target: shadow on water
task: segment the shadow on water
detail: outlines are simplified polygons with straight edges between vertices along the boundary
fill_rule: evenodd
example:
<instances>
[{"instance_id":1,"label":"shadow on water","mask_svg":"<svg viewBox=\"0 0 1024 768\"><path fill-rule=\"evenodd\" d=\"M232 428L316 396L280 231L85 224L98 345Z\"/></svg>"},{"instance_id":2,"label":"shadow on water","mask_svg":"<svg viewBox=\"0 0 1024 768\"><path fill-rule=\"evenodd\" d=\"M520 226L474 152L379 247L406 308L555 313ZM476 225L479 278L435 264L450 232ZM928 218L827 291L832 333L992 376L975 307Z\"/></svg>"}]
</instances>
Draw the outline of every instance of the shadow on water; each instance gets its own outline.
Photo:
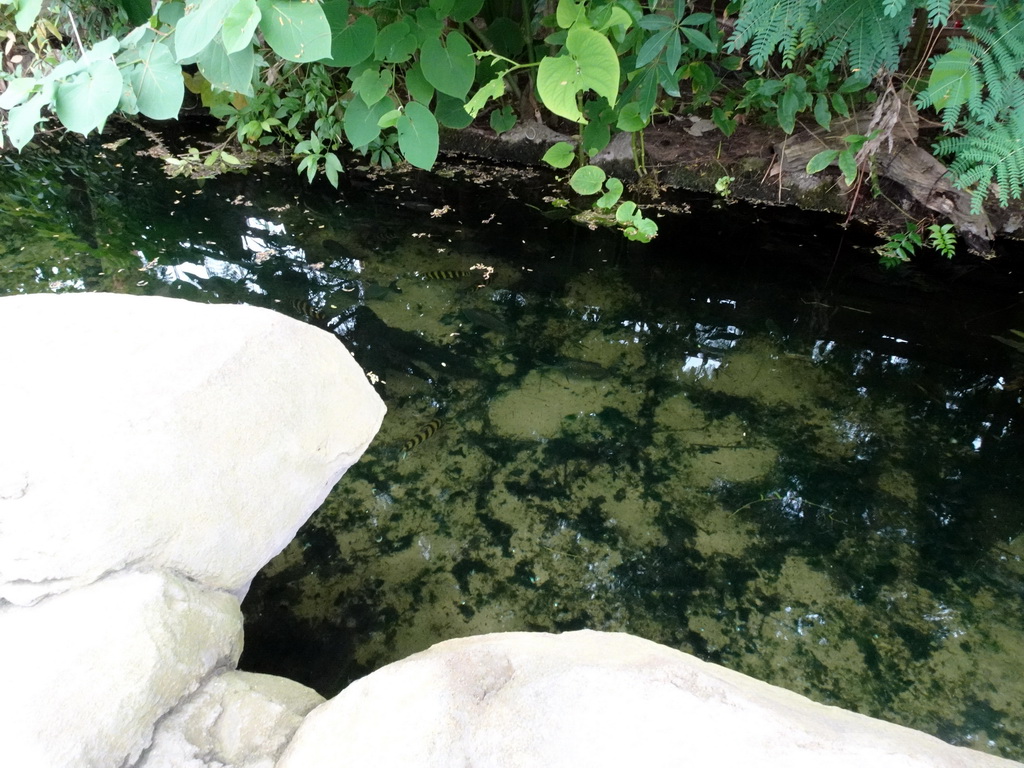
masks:
<instances>
[{"instance_id":1,"label":"shadow on water","mask_svg":"<svg viewBox=\"0 0 1024 768\"><path fill-rule=\"evenodd\" d=\"M659 219L663 234L648 248L542 216L545 180L524 172L519 195L536 207L509 199L506 182L467 162L449 169L450 181L424 183L414 174L349 174L341 192L305 186L284 169L201 182L162 179L129 142L115 174L109 148L73 155L74 179L58 167L41 196L32 197L32 156L0 168L0 195L23 209L1 232L1 291L113 290L270 307L341 338L373 380L390 411L374 444L282 553L256 578L246 602L245 669L287 675L330 695L375 668L449 638L491 631L598 629L633 632L810 696L1013 758L1024 758L1024 681L1017 661L1024 650L1024 486L1020 464L1024 353L1001 341L1024 327L1020 281L1006 262L922 259L899 271L879 270L867 234L839 229L832 218L689 199L690 212ZM89 216L47 217L46 212L86 196Z\"/></svg>"}]
</instances>

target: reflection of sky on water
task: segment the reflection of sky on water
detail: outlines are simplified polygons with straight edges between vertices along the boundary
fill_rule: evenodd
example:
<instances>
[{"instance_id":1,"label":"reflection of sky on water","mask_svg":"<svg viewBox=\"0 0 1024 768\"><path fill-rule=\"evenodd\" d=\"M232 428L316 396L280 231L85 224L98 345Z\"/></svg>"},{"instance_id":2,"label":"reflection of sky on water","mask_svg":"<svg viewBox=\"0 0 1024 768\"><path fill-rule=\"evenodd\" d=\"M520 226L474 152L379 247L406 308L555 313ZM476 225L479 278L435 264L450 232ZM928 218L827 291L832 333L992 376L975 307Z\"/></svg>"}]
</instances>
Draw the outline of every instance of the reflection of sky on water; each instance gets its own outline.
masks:
<instances>
[{"instance_id":1,"label":"reflection of sky on water","mask_svg":"<svg viewBox=\"0 0 1024 768\"><path fill-rule=\"evenodd\" d=\"M734 325L706 325L698 322L694 324L694 330L698 344L702 346L718 350L725 350L734 348L743 334L742 330Z\"/></svg>"},{"instance_id":2,"label":"reflection of sky on water","mask_svg":"<svg viewBox=\"0 0 1024 768\"><path fill-rule=\"evenodd\" d=\"M238 264L208 255L201 263L193 262L183 262L173 265L154 265L150 273L159 280L169 284L179 281L187 283L201 289L205 288L201 282L216 277L245 284L250 291L258 293L266 293L258 285L254 274Z\"/></svg>"},{"instance_id":3,"label":"reflection of sky on water","mask_svg":"<svg viewBox=\"0 0 1024 768\"><path fill-rule=\"evenodd\" d=\"M698 379L705 378L709 380L722 365L722 361L718 359L706 356L702 354L687 356L681 368L681 372L692 375Z\"/></svg>"}]
</instances>

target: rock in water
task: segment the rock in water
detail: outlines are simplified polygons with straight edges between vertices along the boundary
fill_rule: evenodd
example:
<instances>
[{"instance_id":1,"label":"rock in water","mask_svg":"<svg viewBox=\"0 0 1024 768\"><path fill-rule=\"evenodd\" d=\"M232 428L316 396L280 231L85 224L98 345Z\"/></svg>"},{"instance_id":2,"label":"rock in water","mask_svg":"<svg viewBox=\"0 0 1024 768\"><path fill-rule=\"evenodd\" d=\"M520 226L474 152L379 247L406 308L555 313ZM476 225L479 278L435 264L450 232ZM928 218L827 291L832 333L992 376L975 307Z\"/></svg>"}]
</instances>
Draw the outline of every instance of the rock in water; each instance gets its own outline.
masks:
<instances>
[{"instance_id":1,"label":"rock in water","mask_svg":"<svg viewBox=\"0 0 1024 768\"><path fill-rule=\"evenodd\" d=\"M954 747L919 732L827 706L647 640L623 634L585 631L554 635L538 633L493 634L447 641L368 675L308 715L275 768L325 768L372 765L376 768L449 768L456 765L477 768L593 768L713 766L775 768L994 768L1018 764L964 748Z\"/></svg>"},{"instance_id":2,"label":"rock in water","mask_svg":"<svg viewBox=\"0 0 1024 768\"><path fill-rule=\"evenodd\" d=\"M23 606L127 566L167 568L212 587L243 593L256 571L285 546L350 465L358 459L380 426L385 407L352 357L332 335L276 313L252 307L202 304L173 299L107 294L68 294L0 297L0 359L5 360L0 395L7 408L0 450L0 598Z\"/></svg>"}]
</instances>

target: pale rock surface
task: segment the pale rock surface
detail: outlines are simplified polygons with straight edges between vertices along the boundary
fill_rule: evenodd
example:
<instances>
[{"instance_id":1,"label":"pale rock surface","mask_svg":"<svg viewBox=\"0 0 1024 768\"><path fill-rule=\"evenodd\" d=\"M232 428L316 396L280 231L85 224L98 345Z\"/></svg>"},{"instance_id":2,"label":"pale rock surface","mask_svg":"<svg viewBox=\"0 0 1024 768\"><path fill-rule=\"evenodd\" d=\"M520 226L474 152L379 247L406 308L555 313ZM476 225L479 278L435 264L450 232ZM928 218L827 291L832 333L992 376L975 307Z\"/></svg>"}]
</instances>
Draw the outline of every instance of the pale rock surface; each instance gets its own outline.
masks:
<instances>
[{"instance_id":1,"label":"pale rock surface","mask_svg":"<svg viewBox=\"0 0 1024 768\"><path fill-rule=\"evenodd\" d=\"M275 312L244 306L207 305L173 299L107 294L66 294L0 297L0 360L4 361L0 398L6 405L0 451L0 598L23 606L126 567L171 569L209 586L243 594L256 571L284 547L349 466L362 454L380 425L385 407L347 350L332 335Z\"/></svg>"},{"instance_id":2,"label":"pale rock surface","mask_svg":"<svg viewBox=\"0 0 1024 768\"><path fill-rule=\"evenodd\" d=\"M323 702L324 698L311 689L296 682L275 676L233 671L216 676L158 724L152 745L134 768L271 768L308 712Z\"/></svg>"},{"instance_id":3,"label":"pale rock surface","mask_svg":"<svg viewBox=\"0 0 1024 768\"><path fill-rule=\"evenodd\" d=\"M922 733L824 705L663 646L628 635L583 631L560 635L508 633L451 640L370 674L307 716L276 768L319 768L372 765L376 768L450 768L457 765L478 768L592 768L714 766L774 768L976 768L1019 765L975 751L954 747Z\"/></svg>"},{"instance_id":4,"label":"pale rock surface","mask_svg":"<svg viewBox=\"0 0 1024 768\"><path fill-rule=\"evenodd\" d=\"M170 573L125 572L27 607L7 605L0 608L0 765L21 768L88 768L131 764L149 743L156 721L216 670L233 668L242 649L242 619L238 598L227 593L210 591Z\"/></svg>"}]
</instances>

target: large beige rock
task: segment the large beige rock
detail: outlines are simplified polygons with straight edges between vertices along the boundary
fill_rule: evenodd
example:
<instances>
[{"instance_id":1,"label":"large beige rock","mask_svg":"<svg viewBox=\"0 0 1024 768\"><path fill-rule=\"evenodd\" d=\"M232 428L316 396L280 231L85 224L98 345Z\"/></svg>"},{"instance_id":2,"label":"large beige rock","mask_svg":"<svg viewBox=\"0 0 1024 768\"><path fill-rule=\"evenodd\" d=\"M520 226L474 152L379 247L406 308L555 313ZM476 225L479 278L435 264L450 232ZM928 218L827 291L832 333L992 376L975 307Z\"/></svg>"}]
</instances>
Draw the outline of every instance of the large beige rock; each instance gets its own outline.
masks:
<instances>
[{"instance_id":1,"label":"large beige rock","mask_svg":"<svg viewBox=\"0 0 1024 768\"><path fill-rule=\"evenodd\" d=\"M281 677L235 671L230 671L212 678L198 691L159 723L152 744L134 768L272 768L307 713L325 700L309 687Z\"/></svg>"},{"instance_id":2,"label":"large beige rock","mask_svg":"<svg viewBox=\"0 0 1024 768\"><path fill-rule=\"evenodd\" d=\"M105 294L0 297L0 401L6 404L0 451L0 598L23 606L126 567L171 569L209 586L243 593L256 571L284 547L349 466L361 455L381 424L385 407L351 356L332 335L268 310L241 306L207 305L172 299Z\"/></svg>"},{"instance_id":3,"label":"large beige rock","mask_svg":"<svg viewBox=\"0 0 1024 768\"><path fill-rule=\"evenodd\" d=\"M131 764L149 744L155 722L217 669L234 667L242 646L242 618L237 598L225 592L210 592L189 581L169 574L125 572L27 607L6 605L0 611L0 765L21 768L90 768Z\"/></svg>"},{"instance_id":4,"label":"large beige rock","mask_svg":"<svg viewBox=\"0 0 1024 768\"><path fill-rule=\"evenodd\" d=\"M985 754L951 746L925 734L827 706L660 645L628 635L585 631L561 635L510 633L451 640L374 672L314 711L305 720L276 768L319 768L372 765L376 768L450 768L457 765L478 768L591 768L717 766L757 766L761 768L946 768L1018 765Z\"/></svg>"}]
</instances>

